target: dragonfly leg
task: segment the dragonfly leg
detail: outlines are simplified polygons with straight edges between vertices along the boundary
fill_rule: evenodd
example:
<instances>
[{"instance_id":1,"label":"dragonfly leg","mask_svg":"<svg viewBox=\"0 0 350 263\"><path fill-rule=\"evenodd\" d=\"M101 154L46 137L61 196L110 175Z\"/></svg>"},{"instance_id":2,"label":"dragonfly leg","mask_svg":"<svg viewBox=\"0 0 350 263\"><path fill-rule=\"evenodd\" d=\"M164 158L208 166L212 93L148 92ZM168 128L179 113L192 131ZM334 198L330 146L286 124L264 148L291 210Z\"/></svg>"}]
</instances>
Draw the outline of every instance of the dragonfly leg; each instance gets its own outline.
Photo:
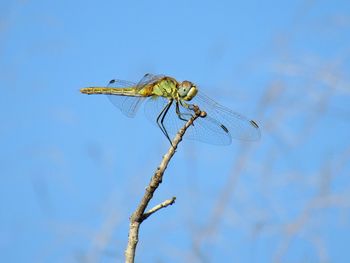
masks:
<instances>
[{"instance_id":1,"label":"dragonfly leg","mask_svg":"<svg viewBox=\"0 0 350 263\"><path fill-rule=\"evenodd\" d=\"M182 100L178 100L180 101L177 101L177 108L176 110L179 117L179 118L183 120L184 119L180 117L179 114L184 115L189 115L187 116L192 117L192 115L187 113L186 114L180 113L178 102L182 105L181 106L190 110L194 111L194 105L190 104L188 104L182 101ZM193 123L190 125L194 126L194 123Z\"/></svg>"},{"instance_id":2,"label":"dragonfly leg","mask_svg":"<svg viewBox=\"0 0 350 263\"><path fill-rule=\"evenodd\" d=\"M197 108L199 107L194 104L189 104L181 100L179 101L181 105L182 107L183 105L183 107L193 111L194 113L196 112L196 108Z\"/></svg>"},{"instance_id":3,"label":"dragonfly leg","mask_svg":"<svg viewBox=\"0 0 350 263\"><path fill-rule=\"evenodd\" d=\"M170 102L171 101L169 101L162 110L158 116L156 120L157 124L161 130L164 135L165 135L165 133L161 125L160 124L159 120L168 106Z\"/></svg>"},{"instance_id":4,"label":"dragonfly leg","mask_svg":"<svg viewBox=\"0 0 350 263\"><path fill-rule=\"evenodd\" d=\"M182 116L187 115L192 116L189 114L185 114L180 112L179 103L179 101L176 101L176 114L178 115L179 119L183 120L184 121L188 121L188 119L186 119Z\"/></svg>"},{"instance_id":5,"label":"dragonfly leg","mask_svg":"<svg viewBox=\"0 0 350 263\"><path fill-rule=\"evenodd\" d=\"M164 125L164 119L167 113L173 102L173 100L169 100L168 104L164 107L158 116L156 122L157 120L157 123L162 132L166 137L169 141L172 146L173 146L172 142Z\"/></svg>"}]
</instances>

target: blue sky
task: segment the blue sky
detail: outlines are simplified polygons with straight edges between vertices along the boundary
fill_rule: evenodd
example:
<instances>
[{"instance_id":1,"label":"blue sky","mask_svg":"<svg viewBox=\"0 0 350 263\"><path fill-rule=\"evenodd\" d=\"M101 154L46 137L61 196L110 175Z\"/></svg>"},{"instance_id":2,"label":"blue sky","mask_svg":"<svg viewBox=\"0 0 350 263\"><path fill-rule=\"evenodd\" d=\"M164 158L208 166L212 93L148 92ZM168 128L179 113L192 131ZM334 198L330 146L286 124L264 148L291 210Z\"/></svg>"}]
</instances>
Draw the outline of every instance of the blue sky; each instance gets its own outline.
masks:
<instances>
[{"instance_id":1,"label":"blue sky","mask_svg":"<svg viewBox=\"0 0 350 263\"><path fill-rule=\"evenodd\" d=\"M193 81L207 94L226 106L256 120L261 125L262 137L259 142L247 143L235 141L228 148L184 140L167 170L163 183L152 200L153 205L173 196L177 197L176 204L154 215L142 225L137 257L139 262L222 262L228 258L238 262L347 262L350 256L345 244L349 243L349 163L349 86L350 6L348 1L247 1L243 3L231 1L29 1L5 1L0 3L0 74L1 82L0 111L0 175L0 236L1 262L122 262L126 241L129 216L135 208L153 172L169 145L159 130L147 120L142 111L133 119L127 118L103 96L86 96L79 93L80 88L93 85L105 85L112 77L136 82L146 73L164 74ZM222 214L216 211L221 203L225 204ZM225 191L229 192L224 202L220 199Z\"/></svg>"}]
</instances>

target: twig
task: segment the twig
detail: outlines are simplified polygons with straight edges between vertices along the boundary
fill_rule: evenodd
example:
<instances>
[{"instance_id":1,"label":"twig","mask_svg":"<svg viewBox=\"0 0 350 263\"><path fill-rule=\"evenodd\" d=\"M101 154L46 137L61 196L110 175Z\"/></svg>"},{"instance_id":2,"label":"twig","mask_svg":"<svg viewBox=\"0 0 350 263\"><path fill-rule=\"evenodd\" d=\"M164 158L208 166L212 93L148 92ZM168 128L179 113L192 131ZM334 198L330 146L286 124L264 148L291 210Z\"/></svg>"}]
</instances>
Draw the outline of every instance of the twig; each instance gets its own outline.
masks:
<instances>
[{"instance_id":1,"label":"twig","mask_svg":"<svg viewBox=\"0 0 350 263\"><path fill-rule=\"evenodd\" d=\"M145 213L147 206L152 198L155 191L159 185L162 181L163 175L171 159L175 153L178 145L181 141L186 131L193 123L198 117L206 117L206 113L201 111L196 105L193 109L194 114L178 132L172 142L172 145L164 156L159 166L153 176L137 208L131 216L130 219L128 242L127 247L125 251L125 263L133 263L135 256L136 248L138 241L139 228L142 222L152 214L162 208L162 204L165 208L164 203L163 203L149 210L149 211ZM172 204L175 200L174 197Z\"/></svg>"},{"instance_id":2,"label":"twig","mask_svg":"<svg viewBox=\"0 0 350 263\"><path fill-rule=\"evenodd\" d=\"M145 212L143 216L143 220L147 219L148 217L159 210L175 203L176 197L172 197L171 199L166 200L163 202L157 205L146 212Z\"/></svg>"}]
</instances>

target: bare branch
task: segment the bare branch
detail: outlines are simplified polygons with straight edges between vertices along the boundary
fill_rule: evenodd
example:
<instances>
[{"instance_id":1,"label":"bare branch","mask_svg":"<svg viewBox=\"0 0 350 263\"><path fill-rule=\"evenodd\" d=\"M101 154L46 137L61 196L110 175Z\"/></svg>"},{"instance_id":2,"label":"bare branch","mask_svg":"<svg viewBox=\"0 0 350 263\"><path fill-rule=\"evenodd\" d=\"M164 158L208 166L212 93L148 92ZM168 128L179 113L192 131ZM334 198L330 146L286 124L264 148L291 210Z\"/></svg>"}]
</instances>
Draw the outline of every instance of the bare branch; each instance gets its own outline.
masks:
<instances>
[{"instance_id":1,"label":"bare branch","mask_svg":"<svg viewBox=\"0 0 350 263\"><path fill-rule=\"evenodd\" d=\"M149 213L152 209L145 213L147 206L152 198L155 191L159 185L162 181L163 175L171 159L175 153L178 145L181 141L186 131L193 123L198 117L205 117L206 113L201 111L197 106L194 106L194 114L178 132L172 142L172 145L164 156L160 164L156 170L146 190L146 191L137 208L132 215L130 219L129 231L128 240L128 244L125 253L126 263L133 263L134 261L136 248L138 241L139 228L141 223L150 215L156 211ZM159 210L160 208L156 209Z\"/></svg>"},{"instance_id":2,"label":"bare branch","mask_svg":"<svg viewBox=\"0 0 350 263\"><path fill-rule=\"evenodd\" d=\"M157 205L146 212L145 212L143 216L143 220L147 219L148 217L159 210L175 203L176 197L172 197L171 199L166 200L163 202Z\"/></svg>"}]
</instances>

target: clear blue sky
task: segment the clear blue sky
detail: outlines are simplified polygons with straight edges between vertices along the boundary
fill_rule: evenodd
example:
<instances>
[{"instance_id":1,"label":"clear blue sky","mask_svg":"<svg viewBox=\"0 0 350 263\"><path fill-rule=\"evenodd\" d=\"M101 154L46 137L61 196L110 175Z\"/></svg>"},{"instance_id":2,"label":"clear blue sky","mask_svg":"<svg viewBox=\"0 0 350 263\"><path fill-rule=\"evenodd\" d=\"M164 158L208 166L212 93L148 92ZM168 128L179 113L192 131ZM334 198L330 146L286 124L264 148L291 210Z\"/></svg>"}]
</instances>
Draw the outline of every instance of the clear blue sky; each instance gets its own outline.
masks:
<instances>
[{"instance_id":1,"label":"clear blue sky","mask_svg":"<svg viewBox=\"0 0 350 263\"><path fill-rule=\"evenodd\" d=\"M350 18L350 3L346 1L183 1L1 1L0 6L0 143L0 262L122 262L126 242L129 216L135 208L153 172L169 145L160 131L145 118L142 109L135 119L128 119L103 96L86 96L79 93L80 88L93 85L103 85L113 78L137 81L146 73L164 74L193 81L209 95L232 109L257 120L261 127L263 136L259 142L246 144L235 140L230 147L221 147L190 141L183 142L165 175L164 181L154 198L153 205L173 196L177 196L176 204L156 214L142 225L136 262L231 262L271 262L279 259L283 262L349 262L350 254L346 244L350 243L349 218L349 203L343 200L350 191L349 164L340 161L349 156ZM230 194L228 204L213 233L204 236L197 254L193 248L196 238L208 224L221 194L240 163L243 167ZM268 88L273 85L285 87L271 102L272 106L262 107L262 98ZM328 178L326 202L318 199L323 178ZM294 226L302 220L302 227L289 239L284 226ZM239 161L245 148L249 148L244 165ZM255 231L261 223L265 227L260 231Z\"/></svg>"}]
</instances>

